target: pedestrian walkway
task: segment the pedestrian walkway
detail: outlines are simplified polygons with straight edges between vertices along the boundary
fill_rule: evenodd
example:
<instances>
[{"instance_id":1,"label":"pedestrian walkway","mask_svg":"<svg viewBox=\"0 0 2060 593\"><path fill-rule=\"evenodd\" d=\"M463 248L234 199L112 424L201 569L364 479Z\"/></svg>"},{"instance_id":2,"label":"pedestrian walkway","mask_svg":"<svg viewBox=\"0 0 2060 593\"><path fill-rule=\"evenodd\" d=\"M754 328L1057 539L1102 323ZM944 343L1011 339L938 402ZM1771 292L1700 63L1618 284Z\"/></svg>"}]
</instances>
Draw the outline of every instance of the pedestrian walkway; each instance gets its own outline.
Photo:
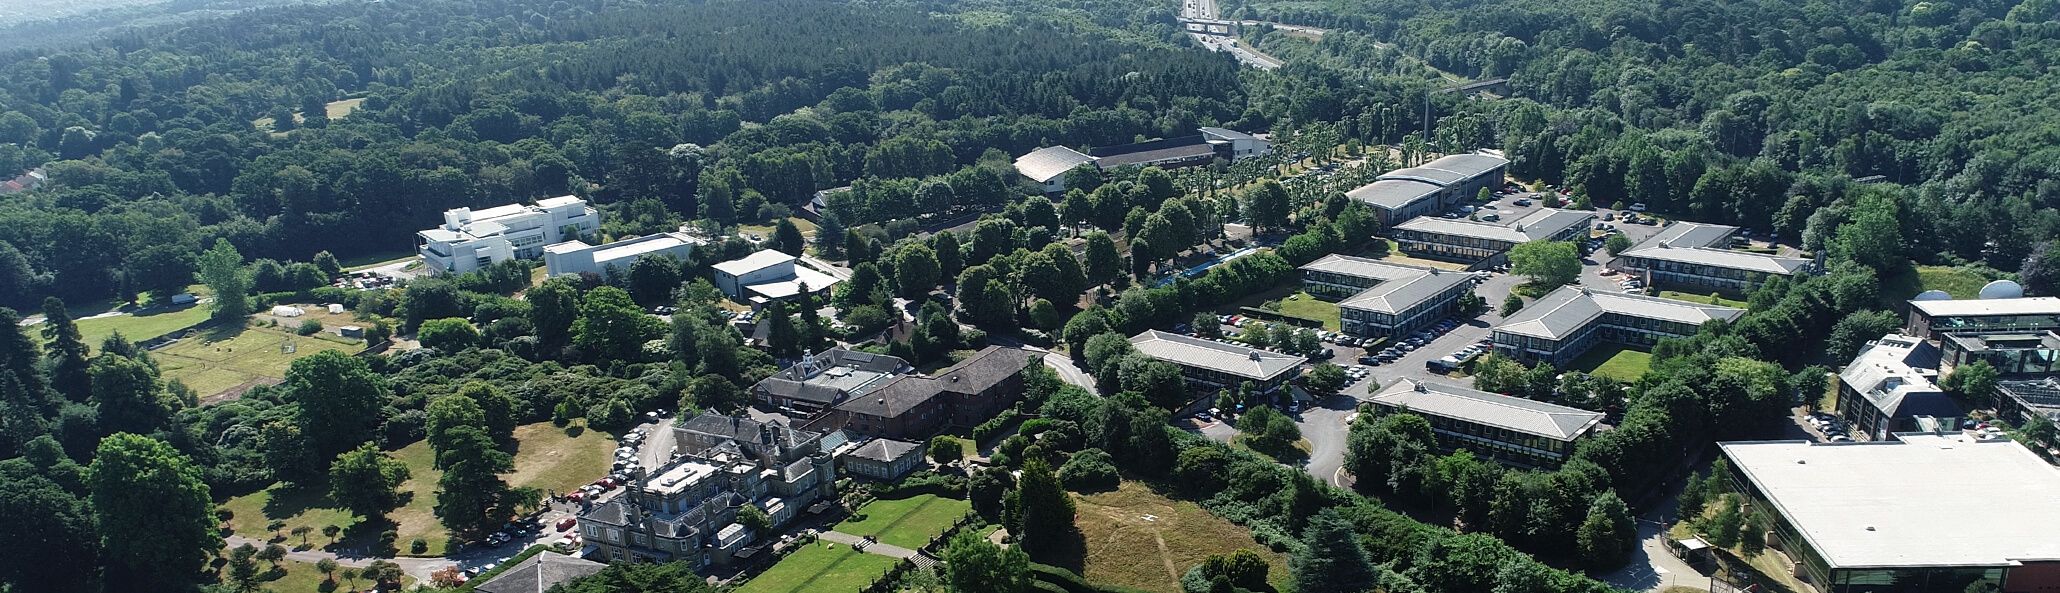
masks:
<instances>
[{"instance_id":1,"label":"pedestrian walkway","mask_svg":"<svg viewBox=\"0 0 2060 593\"><path fill-rule=\"evenodd\" d=\"M869 542L860 536L834 531L821 531L820 538L825 541L850 545L855 549L867 553L901 559L908 559L920 557L916 551L880 542Z\"/></svg>"}]
</instances>

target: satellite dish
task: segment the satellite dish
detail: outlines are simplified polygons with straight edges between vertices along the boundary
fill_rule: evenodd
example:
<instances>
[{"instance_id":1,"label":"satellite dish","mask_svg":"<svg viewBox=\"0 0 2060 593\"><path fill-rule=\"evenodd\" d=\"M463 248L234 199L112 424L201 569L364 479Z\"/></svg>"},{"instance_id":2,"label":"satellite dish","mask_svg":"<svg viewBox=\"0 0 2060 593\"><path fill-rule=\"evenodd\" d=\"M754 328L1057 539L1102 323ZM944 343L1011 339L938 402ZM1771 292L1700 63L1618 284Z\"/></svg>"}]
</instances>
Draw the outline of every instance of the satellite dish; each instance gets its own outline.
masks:
<instances>
[{"instance_id":1,"label":"satellite dish","mask_svg":"<svg viewBox=\"0 0 2060 593\"><path fill-rule=\"evenodd\" d=\"M1996 280L1985 285L1979 292L1979 299L2005 299L2022 298L2025 293L2024 288L2016 282L2008 280Z\"/></svg>"},{"instance_id":2,"label":"satellite dish","mask_svg":"<svg viewBox=\"0 0 2060 593\"><path fill-rule=\"evenodd\" d=\"M1912 301L1941 301L1952 300L1950 294L1941 290L1927 290L1915 296Z\"/></svg>"}]
</instances>

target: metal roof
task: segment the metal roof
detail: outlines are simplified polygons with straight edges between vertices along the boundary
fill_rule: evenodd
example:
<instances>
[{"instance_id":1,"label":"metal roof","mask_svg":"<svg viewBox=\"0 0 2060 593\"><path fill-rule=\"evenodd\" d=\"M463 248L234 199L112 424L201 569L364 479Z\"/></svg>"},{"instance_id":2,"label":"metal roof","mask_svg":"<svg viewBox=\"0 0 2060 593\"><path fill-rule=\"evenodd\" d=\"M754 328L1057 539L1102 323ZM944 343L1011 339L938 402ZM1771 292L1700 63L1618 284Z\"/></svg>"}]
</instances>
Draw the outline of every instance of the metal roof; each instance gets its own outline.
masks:
<instances>
[{"instance_id":1,"label":"metal roof","mask_svg":"<svg viewBox=\"0 0 2060 593\"><path fill-rule=\"evenodd\" d=\"M1017 158L1014 162L1015 168L1024 176L1040 183L1047 183L1065 174L1078 166L1094 162L1095 158L1064 146L1055 146L1041 148Z\"/></svg>"},{"instance_id":2,"label":"metal roof","mask_svg":"<svg viewBox=\"0 0 2060 593\"><path fill-rule=\"evenodd\" d=\"M1394 170L1377 178L1385 180L1416 180L1443 186L1454 185L1491 172L1508 164L1507 159L1483 154L1457 154L1445 156L1419 166Z\"/></svg>"},{"instance_id":3,"label":"metal roof","mask_svg":"<svg viewBox=\"0 0 2060 593\"><path fill-rule=\"evenodd\" d=\"M1386 263L1366 258L1333 254L1302 266L1302 270L1323 271L1376 280L1378 283L1340 302L1339 306L1389 313L1398 313L1468 281L1469 277L1467 273Z\"/></svg>"},{"instance_id":4,"label":"metal roof","mask_svg":"<svg viewBox=\"0 0 2060 593\"><path fill-rule=\"evenodd\" d=\"M2051 314L2060 315L2060 297L2047 296L2004 299L1987 299L1924 301L1909 301L1912 307L1930 316L2022 315Z\"/></svg>"},{"instance_id":5,"label":"metal roof","mask_svg":"<svg viewBox=\"0 0 2060 593\"><path fill-rule=\"evenodd\" d=\"M1308 360L1304 357L1257 349L1154 330L1148 330L1130 338L1131 344L1141 353L1154 358L1178 364L1214 370L1264 382L1293 371Z\"/></svg>"},{"instance_id":6,"label":"metal roof","mask_svg":"<svg viewBox=\"0 0 2060 593\"><path fill-rule=\"evenodd\" d=\"M739 259L716 263L712 267L716 270L732 276L741 277L747 274L779 265L793 263L798 257L775 250L767 249L758 251Z\"/></svg>"},{"instance_id":7,"label":"metal roof","mask_svg":"<svg viewBox=\"0 0 2060 593\"><path fill-rule=\"evenodd\" d=\"M1219 127L1202 127L1198 130L1206 135L1213 136L1219 139L1224 140L1255 139L1255 137L1250 134Z\"/></svg>"},{"instance_id":8,"label":"metal roof","mask_svg":"<svg viewBox=\"0 0 2060 593\"><path fill-rule=\"evenodd\" d=\"M1737 231L1738 227L1733 226L1688 222L1674 222L1652 236L1634 246L1634 250L1666 244L1675 247L1723 247L1720 243Z\"/></svg>"},{"instance_id":9,"label":"metal roof","mask_svg":"<svg viewBox=\"0 0 2060 593\"><path fill-rule=\"evenodd\" d=\"M1806 259L1730 250L1723 243L1739 229L1733 226L1685 222L1676 222L1622 253L1622 257L1640 257L1650 259L1782 275L1793 275L1808 267L1812 262Z\"/></svg>"},{"instance_id":10,"label":"metal roof","mask_svg":"<svg viewBox=\"0 0 2060 593\"><path fill-rule=\"evenodd\" d=\"M1922 416L1956 417L1963 413L1934 382L1941 352L1922 339L1898 334L1890 334L1868 344L1839 374L1840 381L1867 399L1884 414L1892 419Z\"/></svg>"},{"instance_id":11,"label":"metal roof","mask_svg":"<svg viewBox=\"0 0 2060 593\"><path fill-rule=\"evenodd\" d=\"M1601 413L1445 384L1403 378L1370 398L1370 402L1425 414L1453 418L1561 441L1571 441L1596 428L1605 416Z\"/></svg>"},{"instance_id":12,"label":"metal roof","mask_svg":"<svg viewBox=\"0 0 2060 593\"><path fill-rule=\"evenodd\" d=\"M2025 561L2060 561L2060 471L2009 439L1982 440L1957 434L1898 434L1899 441L1823 444L1796 441L1719 443L1721 449L1739 471L1832 568L1920 568L1966 566L2016 566Z\"/></svg>"},{"instance_id":13,"label":"metal roof","mask_svg":"<svg viewBox=\"0 0 2060 593\"><path fill-rule=\"evenodd\" d=\"M1348 198L1375 206L1390 210L1398 210L1418 201L1431 197L1441 189L1437 184L1413 180L1378 180L1345 193Z\"/></svg>"},{"instance_id":14,"label":"metal roof","mask_svg":"<svg viewBox=\"0 0 2060 593\"><path fill-rule=\"evenodd\" d=\"M1393 227L1396 229L1469 238L1517 243L1548 239L1573 227L1585 227L1595 216L1590 212L1549 208L1543 208L1511 223L1502 224L1460 219L1450 219L1434 216L1420 216Z\"/></svg>"},{"instance_id":15,"label":"metal roof","mask_svg":"<svg viewBox=\"0 0 2060 593\"><path fill-rule=\"evenodd\" d=\"M1555 340L1570 336L1607 313L1700 325L1712 320L1734 320L1744 313L1742 309L1694 303L1627 293L1601 292L1570 285L1561 287L1525 307L1493 328L1497 331Z\"/></svg>"}]
</instances>

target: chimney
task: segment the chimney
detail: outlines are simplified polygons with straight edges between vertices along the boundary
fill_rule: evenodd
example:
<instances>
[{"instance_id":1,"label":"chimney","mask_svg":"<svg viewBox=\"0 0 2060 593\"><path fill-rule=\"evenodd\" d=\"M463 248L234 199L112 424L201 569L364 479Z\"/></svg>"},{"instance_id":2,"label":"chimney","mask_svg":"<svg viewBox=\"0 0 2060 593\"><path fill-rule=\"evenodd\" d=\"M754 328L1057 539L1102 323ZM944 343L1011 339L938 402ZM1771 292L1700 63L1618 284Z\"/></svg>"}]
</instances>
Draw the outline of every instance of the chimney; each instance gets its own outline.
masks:
<instances>
[{"instance_id":1,"label":"chimney","mask_svg":"<svg viewBox=\"0 0 2060 593\"><path fill-rule=\"evenodd\" d=\"M1416 382L1413 386L1413 390L1420 393L1428 393L1427 387L1424 383Z\"/></svg>"}]
</instances>

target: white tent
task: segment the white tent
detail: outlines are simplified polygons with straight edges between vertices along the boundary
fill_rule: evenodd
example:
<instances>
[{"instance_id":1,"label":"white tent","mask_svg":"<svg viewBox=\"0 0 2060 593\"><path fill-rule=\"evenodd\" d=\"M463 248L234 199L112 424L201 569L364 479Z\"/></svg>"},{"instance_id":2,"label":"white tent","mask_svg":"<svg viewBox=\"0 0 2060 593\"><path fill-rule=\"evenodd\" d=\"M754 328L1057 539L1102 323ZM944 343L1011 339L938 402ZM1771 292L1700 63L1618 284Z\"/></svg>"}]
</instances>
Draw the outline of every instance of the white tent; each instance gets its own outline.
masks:
<instances>
[{"instance_id":1,"label":"white tent","mask_svg":"<svg viewBox=\"0 0 2060 593\"><path fill-rule=\"evenodd\" d=\"M296 307L284 305L278 305L271 308L271 314L280 317L298 317L306 314L303 309Z\"/></svg>"}]
</instances>

